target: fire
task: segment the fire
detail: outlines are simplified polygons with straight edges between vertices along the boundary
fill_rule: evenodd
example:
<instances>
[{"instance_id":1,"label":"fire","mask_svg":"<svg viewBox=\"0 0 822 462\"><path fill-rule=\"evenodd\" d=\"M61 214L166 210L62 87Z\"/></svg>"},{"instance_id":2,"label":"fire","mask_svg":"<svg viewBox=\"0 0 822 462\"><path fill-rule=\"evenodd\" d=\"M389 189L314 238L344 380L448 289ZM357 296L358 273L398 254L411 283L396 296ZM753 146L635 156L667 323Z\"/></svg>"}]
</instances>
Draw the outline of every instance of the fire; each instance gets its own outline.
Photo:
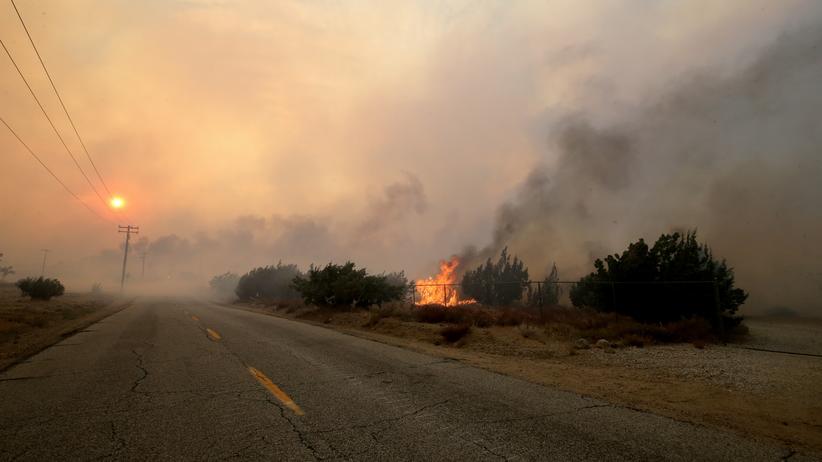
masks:
<instances>
[{"instance_id":1,"label":"fire","mask_svg":"<svg viewBox=\"0 0 822 462\"><path fill-rule=\"evenodd\" d=\"M416 304L420 305L433 304L441 304L447 306L453 306L471 303L475 303L474 299L460 300L456 288L457 281L456 270L460 263L459 257L453 255L449 261L440 261L440 272L435 276L417 280L416 283Z\"/></svg>"}]
</instances>

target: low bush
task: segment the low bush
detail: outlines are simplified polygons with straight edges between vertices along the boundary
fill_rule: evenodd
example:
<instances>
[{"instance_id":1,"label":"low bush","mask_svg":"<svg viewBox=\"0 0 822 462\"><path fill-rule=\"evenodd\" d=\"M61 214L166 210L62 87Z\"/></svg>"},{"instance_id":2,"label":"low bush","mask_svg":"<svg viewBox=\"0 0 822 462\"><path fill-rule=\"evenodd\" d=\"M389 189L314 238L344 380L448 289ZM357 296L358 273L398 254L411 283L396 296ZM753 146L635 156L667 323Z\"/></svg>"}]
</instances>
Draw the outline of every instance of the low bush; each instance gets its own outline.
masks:
<instances>
[{"instance_id":1,"label":"low bush","mask_svg":"<svg viewBox=\"0 0 822 462\"><path fill-rule=\"evenodd\" d=\"M53 297L60 296L64 294L65 289L60 280L40 277L35 279L30 277L18 281L16 285L21 291L23 295L28 296L34 299L48 300Z\"/></svg>"},{"instance_id":2,"label":"low bush","mask_svg":"<svg viewBox=\"0 0 822 462\"><path fill-rule=\"evenodd\" d=\"M419 322L435 324L438 323L463 324L472 325L479 327L488 327L496 323L494 313L489 310L471 306L445 307L441 305L425 305L415 309L416 319Z\"/></svg>"},{"instance_id":3,"label":"low bush","mask_svg":"<svg viewBox=\"0 0 822 462\"><path fill-rule=\"evenodd\" d=\"M440 331L440 335L442 336L444 340L450 343L453 343L463 338L471 332L471 326L467 324L459 324L457 325L451 325L443 327Z\"/></svg>"},{"instance_id":4,"label":"low bush","mask_svg":"<svg viewBox=\"0 0 822 462\"><path fill-rule=\"evenodd\" d=\"M369 275L365 268L357 269L354 263L348 262L342 265L329 264L321 269L313 266L309 270L306 276L299 275L293 279L292 287L302 296L305 303L321 306L350 307L365 307L403 299L408 288L403 274L384 275Z\"/></svg>"},{"instance_id":5,"label":"low bush","mask_svg":"<svg viewBox=\"0 0 822 462\"><path fill-rule=\"evenodd\" d=\"M700 318L694 318L668 323L650 324L640 323L630 318L623 316L614 316L609 319L603 319L601 323L597 322L589 327L580 329L576 335L590 340L605 339L617 342L621 342L626 345L643 346L658 343L684 343L697 341L706 342L712 342L716 340L711 324Z\"/></svg>"},{"instance_id":6,"label":"low bush","mask_svg":"<svg viewBox=\"0 0 822 462\"><path fill-rule=\"evenodd\" d=\"M275 266L266 266L253 269L241 277L236 283L235 293L240 300L246 301L256 298L279 301L291 300L299 298L299 293L292 287L292 283L296 277L302 276L296 265L285 265L280 262ZM222 278L223 280L216 283L230 285L231 273L227 273L214 279Z\"/></svg>"},{"instance_id":7,"label":"low bush","mask_svg":"<svg viewBox=\"0 0 822 462\"><path fill-rule=\"evenodd\" d=\"M416 320L425 323L439 323L466 324L478 327L489 327L493 325L506 326L516 326L526 323L539 324L539 317L529 312L518 308L492 309L475 305L468 305L453 307L446 307L442 305L423 305L416 309Z\"/></svg>"},{"instance_id":8,"label":"low bush","mask_svg":"<svg viewBox=\"0 0 822 462\"><path fill-rule=\"evenodd\" d=\"M532 335L538 326L544 330L545 334L555 338L570 340L584 338L592 342L602 339L627 346L642 346L667 343L714 343L717 339L709 321L697 317L666 323L641 323L629 317L612 313L605 313L583 309L557 308L545 311L542 316L530 311L520 308L493 309L474 305L453 307L444 307L440 305L425 305L413 309L414 320L423 323L481 327L502 326L519 326L520 331ZM392 315L385 314L380 319Z\"/></svg>"},{"instance_id":9,"label":"low bush","mask_svg":"<svg viewBox=\"0 0 822 462\"><path fill-rule=\"evenodd\" d=\"M415 310L417 321L424 323L429 323L433 324L438 323L455 323L462 322L464 318L462 309L458 307L456 308L446 308L441 305L423 305Z\"/></svg>"}]
</instances>

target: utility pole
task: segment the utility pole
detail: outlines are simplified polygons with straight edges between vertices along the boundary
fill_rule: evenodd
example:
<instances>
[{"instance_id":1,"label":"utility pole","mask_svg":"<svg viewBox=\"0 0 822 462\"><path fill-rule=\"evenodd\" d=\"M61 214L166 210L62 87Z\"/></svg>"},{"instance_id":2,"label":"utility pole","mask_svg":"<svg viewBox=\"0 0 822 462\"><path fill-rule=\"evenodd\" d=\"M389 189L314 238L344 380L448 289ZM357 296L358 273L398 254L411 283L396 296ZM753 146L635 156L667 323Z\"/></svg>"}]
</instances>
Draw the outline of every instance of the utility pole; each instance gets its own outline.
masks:
<instances>
[{"instance_id":1,"label":"utility pole","mask_svg":"<svg viewBox=\"0 0 822 462\"><path fill-rule=\"evenodd\" d=\"M43 253L43 259L41 271L41 278L44 277L46 264L47 255L50 250L51 249L40 249Z\"/></svg>"},{"instance_id":2,"label":"utility pole","mask_svg":"<svg viewBox=\"0 0 822 462\"><path fill-rule=\"evenodd\" d=\"M126 235L124 250L124 255L122 271L121 278L121 293L124 289L124 285L125 281L127 260L129 246L130 236L133 234L139 234L139 227L131 225L121 226L123 225L118 225L118 233L125 233Z\"/></svg>"}]
</instances>

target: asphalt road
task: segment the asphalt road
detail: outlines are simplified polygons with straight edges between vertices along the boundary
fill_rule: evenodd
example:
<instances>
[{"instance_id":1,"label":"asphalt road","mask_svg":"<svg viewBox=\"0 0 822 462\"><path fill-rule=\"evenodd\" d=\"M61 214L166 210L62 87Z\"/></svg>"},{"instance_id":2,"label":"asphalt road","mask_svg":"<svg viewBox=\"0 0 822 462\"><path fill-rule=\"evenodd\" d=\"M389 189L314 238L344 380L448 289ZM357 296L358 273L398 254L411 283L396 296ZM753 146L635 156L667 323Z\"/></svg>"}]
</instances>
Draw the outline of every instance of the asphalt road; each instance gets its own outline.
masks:
<instances>
[{"instance_id":1,"label":"asphalt road","mask_svg":"<svg viewBox=\"0 0 822 462\"><path fill-rule=\"evenodd\" d=\"M779 461L790 454L790 449L755 442L731 433L685 423L521 381L461 364L334 332L324 328L201 302L172 299L145 299L59 343L0 375L0 460L316 460L608 460L712 460ZM804 458L794 453L792 461Z\"/></svg>"}]
</instances>

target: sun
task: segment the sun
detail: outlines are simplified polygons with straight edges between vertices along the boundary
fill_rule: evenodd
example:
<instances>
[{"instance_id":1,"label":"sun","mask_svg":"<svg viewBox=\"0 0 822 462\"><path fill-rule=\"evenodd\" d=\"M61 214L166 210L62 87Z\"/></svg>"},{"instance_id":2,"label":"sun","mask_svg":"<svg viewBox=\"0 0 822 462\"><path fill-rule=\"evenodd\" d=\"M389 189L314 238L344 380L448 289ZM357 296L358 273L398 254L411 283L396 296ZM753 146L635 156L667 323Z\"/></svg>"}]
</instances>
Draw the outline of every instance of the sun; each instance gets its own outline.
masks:
<instances>
[{"instance_id":1,"label":"sun","mask_svg":"<svg viewBox=\"0 0 822 462\"><path fill-rule=\"evenodd\" d=\"M115 209L119 209L121 208L125 205L125 201L121 197L115 196L110 199L110 203L111 207Z\"/></svg>"}]
</instances>

